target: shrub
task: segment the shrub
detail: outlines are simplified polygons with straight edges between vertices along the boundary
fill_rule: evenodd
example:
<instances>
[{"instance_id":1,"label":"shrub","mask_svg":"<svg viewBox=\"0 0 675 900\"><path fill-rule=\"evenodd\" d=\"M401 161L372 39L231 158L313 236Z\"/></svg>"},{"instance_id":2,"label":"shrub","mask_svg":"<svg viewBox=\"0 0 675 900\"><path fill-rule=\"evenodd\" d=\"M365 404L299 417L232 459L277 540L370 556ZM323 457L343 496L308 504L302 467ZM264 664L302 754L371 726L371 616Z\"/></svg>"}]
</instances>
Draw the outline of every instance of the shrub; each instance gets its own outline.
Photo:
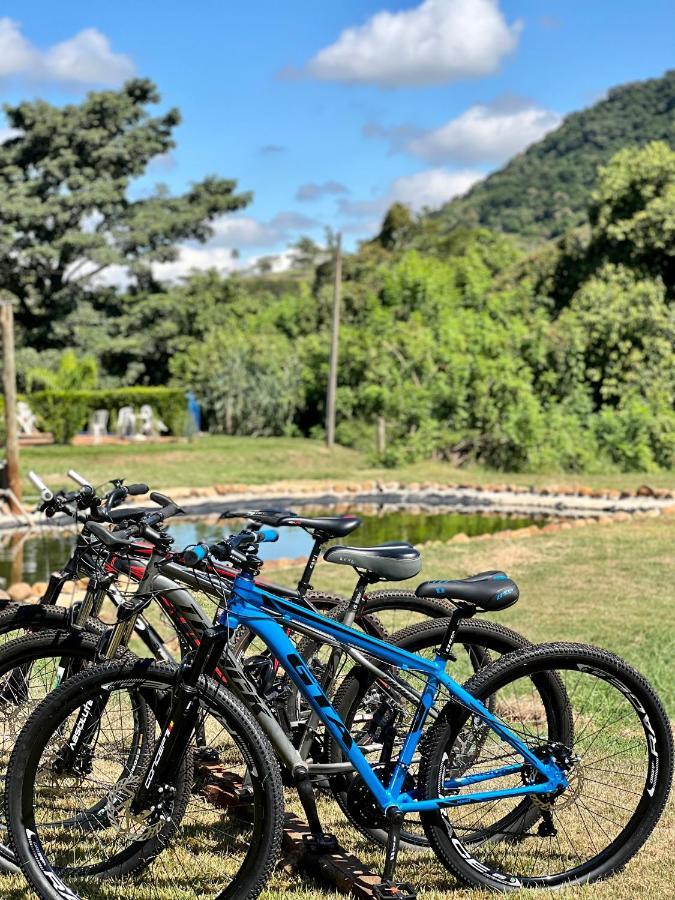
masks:
<instances>
[{"instance_id":1,"label":"shrub","mask_svg":"<svg viewBox=\"0 0 675 900\"><path fill-rule=\"evenodd\" d=\"M182 434L185 427L187 415L185 394L181 389L133 387L119 389L84 391L38 391L30 394L25 398L39 419L40 428L52 432L57 443L66 443L87 425L90 414L98 409L107 409L110 414L110 423L114 424L120 407L132 406L136 409L145 404L152 406L154 412L167 426L172 435Z\"/></svg>"}]
</instances>

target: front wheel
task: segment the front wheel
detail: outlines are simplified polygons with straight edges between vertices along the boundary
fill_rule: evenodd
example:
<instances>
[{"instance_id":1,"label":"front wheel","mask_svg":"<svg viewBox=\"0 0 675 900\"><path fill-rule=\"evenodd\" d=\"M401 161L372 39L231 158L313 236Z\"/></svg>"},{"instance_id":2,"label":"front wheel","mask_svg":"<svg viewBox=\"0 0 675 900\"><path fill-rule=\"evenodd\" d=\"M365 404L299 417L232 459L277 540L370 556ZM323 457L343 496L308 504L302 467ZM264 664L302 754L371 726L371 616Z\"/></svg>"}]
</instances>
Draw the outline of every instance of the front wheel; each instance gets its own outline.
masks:
<instances>
[{"instance_id":1,"label":"front wheel","mask_svg":"<svg viewBox=\"0 0 675 900\"><path fill-rule=\"evenodd\" d=\"M40 704L19 737L7 773L6 806L10 837L20 865L31 886L43 900L105 900L125 896L148 900L165 896L180 900L197 896L217 900L248 900L259 895L279 854L283 820L283 797L279 766L265 737L251 716L231 694L206 678L199 683L200 724L205 743L191 743L176 761L171 783L159 786L151 804L137 810L133 802L147 767L124 767L133 733L134 710L140 698L152 708L158 723L148 758L165 729L170 699L180 677L177 669L147 661L102 665L71 679ZM87 754L86 765L74 769L61 763L63 743L83 706L106 695L105 713ZM246 807L246 816L236 814L239 799ZM95 823L87 813L94 805L99 811Z\"/></svg>"},{"instance_id":2,"label":"front wheel","mask_svg":"<svg viewBox=\"0 0 675 900\"><path fill-rule=\"evenodd\" d=\"M496 716L540 759L554 762L563 772L568 785L552 794L495 798L462 804L462 794L537 785L538 771L492 730L467 763L465 748L472 745L477 719L456 704L449 706L430 732L420 766L419 793L427 799L445 797L456 805L420 815L425 833L437 856L454 875L469 884L500 891L529 887L553 887L590 882L610 875L625 865L648 839L663 811L672 782L673 752L671 729L661 703L646 680L625 662L605 651L579 644L546 644L505 656L477 674L465 687L485 704L490 700ZM573 726L567 741L550 730L551 685L563 682ZM499 820L511 822L504 840L484 840L480 836L493 833ZM513 765L510 776L485 780L485 773ZM482 781L458 789L455 779L481 774ZM534 806L539 812L535 819L529 813Z\"/></svg>"}]
</instances>

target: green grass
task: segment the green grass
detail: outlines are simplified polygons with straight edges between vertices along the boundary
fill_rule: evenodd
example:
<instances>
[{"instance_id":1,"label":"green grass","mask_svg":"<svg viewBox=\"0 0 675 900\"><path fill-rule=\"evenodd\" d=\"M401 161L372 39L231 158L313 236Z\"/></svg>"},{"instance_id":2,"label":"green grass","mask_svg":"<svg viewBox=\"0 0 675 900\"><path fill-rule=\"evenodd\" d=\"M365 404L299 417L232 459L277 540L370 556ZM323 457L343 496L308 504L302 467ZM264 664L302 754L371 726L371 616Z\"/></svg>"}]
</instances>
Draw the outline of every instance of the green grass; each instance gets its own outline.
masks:
<instances>
[{"instance_id":1,"label":"green grass","mask_svg":"<svg viewBox=\"0 0 675 900\"><path fill-rule=\"evenodd\" d=\"M140 444L117 446L53 446L26 448L20 454L26 494L31 495L35 491L24 478L29 469L35 469L52 487L66 484L65 472L72 467L96 483L115 477L123 477L130 481L144 481L156 488L209 486L218 483L239 483L258 484L281 480L324 480L338 482L378 479L385 481L487 484L491 483L527 485L561 484L626 489L634 489L645 483L658 487L675 488L675 472L664 472L652 474L610 473L587 475L551 473L503 473L472 467L458 469L445 462L428 461L392 469L374 468L364 453L339 446L330 451L320 442L294 438L255 438L206 436L191 442Z\"/></svg>"},{"instance_id":2,"label":"green grass","mask_svg":"<svg viewBox=\"0 0 675 900\"><path fill-rule=\"evenodd\" d=\"M424 550L424 578L459 577L487 568L505 568L521 587L521 601L497 619L521 631L532 640L569 639L599 644L623 656L652 682L668 706L671 717L675 715L675 685L672 678L672 661L675 650L675 610L673 584L675 519L666 517L604 527L596 525L518 540L511 539L429 547ZM621 873L603 883L555 892L522 893L515 896L571 900L650 900L671 895L675 874L675 863L672 852L675 835L675 810L672 803L646 847ZM439 900L450 895L458 900L480 900L485 894L459 887L432 855L402 854L397 877L417 885L424 900ZM381 871L383 852L347 827L336 805L323 800L320 805L325 828L336 833L341 842L377 871ZM263 900L330 900L336 892L322 890L313 882L278 870L263 896ZM321 563L314 582L323 589L348 593L353 585L352 570ZM2 895L10 900L29 897L16 878L2 883ZM274 578L291 585L299 577L297 568L274 574ZM291 792L287 791L287 804L295 806ZM162 895L162 900L171 900L171 892Z\"/></svg>"}]
</instances>

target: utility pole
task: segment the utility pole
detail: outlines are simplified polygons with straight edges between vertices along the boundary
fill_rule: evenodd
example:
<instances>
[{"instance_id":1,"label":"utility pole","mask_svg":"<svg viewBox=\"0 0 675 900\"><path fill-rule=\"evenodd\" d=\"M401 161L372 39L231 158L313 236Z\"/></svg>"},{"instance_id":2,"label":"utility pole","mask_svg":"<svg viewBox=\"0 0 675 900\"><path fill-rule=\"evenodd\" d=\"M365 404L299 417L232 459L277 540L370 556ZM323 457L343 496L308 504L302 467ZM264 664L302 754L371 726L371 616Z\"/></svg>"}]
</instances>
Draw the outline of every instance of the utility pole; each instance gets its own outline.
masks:
<instances>
[{"instance_id":1,"label":"utility pole","mask_svg":"<svg viewBox=\"0 0 675 900\"><path fill-rule=\"evenodd\" d=\"M333 448L335 441L336 398L339 343L340 306L341 281L342 277L341 236L339 232L336 237L334 293L333 300L331 331L331 342L326 409L326 443L329 448Z\"/></svg>"},{"instance_id":2,"label":"utility pole","mask_svg":"<svg viewBox=\"0 0 675 900\"><path fill-rule=\"evenodd\" d=\"M16 412L16 384L14 342L14 319L12 302L4 299L0 301L0 314L2 322L3 360L3 381L6 433L6 461L7 487L12 507L14 512L23 512L20 504L21 488Z\"/></svg>"}]
</instances>

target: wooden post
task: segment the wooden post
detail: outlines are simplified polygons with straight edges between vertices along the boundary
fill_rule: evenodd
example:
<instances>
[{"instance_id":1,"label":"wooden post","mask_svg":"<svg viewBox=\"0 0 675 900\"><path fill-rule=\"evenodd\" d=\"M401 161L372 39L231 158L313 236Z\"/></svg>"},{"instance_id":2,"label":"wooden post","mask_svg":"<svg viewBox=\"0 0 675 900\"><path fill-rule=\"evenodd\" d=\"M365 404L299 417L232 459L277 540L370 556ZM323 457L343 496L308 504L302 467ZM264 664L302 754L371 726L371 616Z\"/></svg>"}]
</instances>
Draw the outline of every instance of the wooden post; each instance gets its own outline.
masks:
<instances>
[{"instance_id":1,"label":"wooden post","mask_svg":"<svg viewBox=\"0 0 675 900\"><path fill-rule=\"evenodd\" d=\"M336 400L339 341L340 307L340 300L342 269L341 248L341 236L339 232L336 237L334 290L332 314L330 359L329 366L329 377L327 391L326 416L326 443L329 448L333 448L335 440Z\"/></svg>"},{"instance_id":2,"label":"wooden post","mask_svg":"<svg viewBox=\"0 0 675 900\"><path fill-rule=\"evenodd\" d=\"M7 473L8 487L18 501L21 497L21 483L19 465L19 456L16 411L16 385L14 343L14 322L12 301L0 300L0 309L2 320L3 344L3 385L5 409ZM22 512L21 508L12 502L13 512Z\"/></svg>"}]
</instances>

